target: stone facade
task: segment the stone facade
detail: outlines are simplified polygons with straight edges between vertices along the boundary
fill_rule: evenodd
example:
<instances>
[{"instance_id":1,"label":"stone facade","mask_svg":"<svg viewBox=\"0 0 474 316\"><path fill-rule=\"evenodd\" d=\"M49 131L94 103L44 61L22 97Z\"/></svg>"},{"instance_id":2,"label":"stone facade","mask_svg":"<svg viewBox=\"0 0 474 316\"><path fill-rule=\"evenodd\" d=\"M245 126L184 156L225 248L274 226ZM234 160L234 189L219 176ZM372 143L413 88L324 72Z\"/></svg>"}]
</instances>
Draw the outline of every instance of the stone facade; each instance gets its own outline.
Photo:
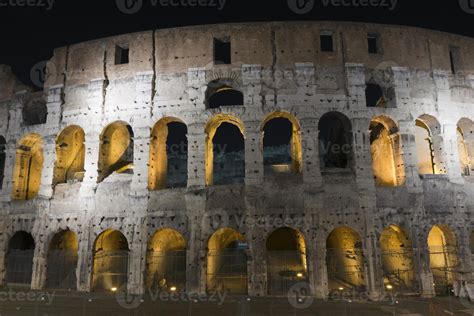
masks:
<instances>
[{"instance_id":1,"label":"stone facade","mask_svg":"<svg viewBox=\"0 0 474 316\"><path fill-rule=\"evenodd\" d=\"M170 228L180 233L186 242L186 291L206 292L206 280L208 241L215 231L228 226L241 233L247 244L247 294L263 296L269 293L269 277L265 241L274 230L287 225L299 231L304 239L307 280L315 297L326 297L330 290L326 260L328 235L337 227L348 227L359 234L362 252L361 269L366 289L372 296L385 291L381 237L387 226L396 225L407 233L414 251L413 262L414 277L419 294L429 296L435 293L427 236L434 225L449 227L455 237L456 264L452 271L454 291L461 295L461 282L473 280L470 238L474 223L474 179L468 174L462 175L456 130L460 121L467 122L462 128L467 156L474 153L474 107L474 39L415 28L366 24L319 22L296 22L200 26L135 33L57 48L48 64L44 94L47 110L46 123L33 125L24 124L24 109L33 93L17 82L6 66L0 66L0 134L6 139L4 176L0 196L0 282L6 283L9 240L18 231L29 232L35 240L31 287L39 290L46 286L49 247L54 235L63 230L74 231L78 240L76 274L78 291L91 291L95 241L100 234L109 229L120 231L128 242L128 291L141 294L145 289L145 275L148 240L161 228ZM166 117L177 118L187 126L187 186L183 188L148 190L151 131L157 122ZM245 182L216 186L207 181L207 125L218 115L235 118L242 124L245 146ZM293 137L300 137L300 165L295 172L272 176L264 171L262 124L274 113L288 113L300 124ZM112 174L98 184L102 131L113 122L126 122L133 131L133 172ZM326 170L321 162L318 123L327 112L341 113L350 123L351 161L345 169ZM12 198L19 141L27 134L39 135L42 141L43 163L37 197L25 200ZM372 119L384 116L397 123L392 134L396 172L401 175L393 186L378 186L374 178L370 140ZM83 180L53 185L58 148L57 137L69 125L81 126L86 138ZM206 92L211 81L232 78L244 98L243 105L207 108ZM420 176L417 162L416 123L418 117L430 128L434 174ZM386 94L387 106L367 108L365 91L368 82L376 82ZM231 64L214 63L213 42L214 38L228 38L231 44ZM320 33L332 32L334 51L320 51ZM367 53L367 34L375 34L380 42L378 54ZM116 57L118 47L129 48L129 63L117 64ZM452 73L451 61L457 65Z\"/></svg>"}]
</instances>

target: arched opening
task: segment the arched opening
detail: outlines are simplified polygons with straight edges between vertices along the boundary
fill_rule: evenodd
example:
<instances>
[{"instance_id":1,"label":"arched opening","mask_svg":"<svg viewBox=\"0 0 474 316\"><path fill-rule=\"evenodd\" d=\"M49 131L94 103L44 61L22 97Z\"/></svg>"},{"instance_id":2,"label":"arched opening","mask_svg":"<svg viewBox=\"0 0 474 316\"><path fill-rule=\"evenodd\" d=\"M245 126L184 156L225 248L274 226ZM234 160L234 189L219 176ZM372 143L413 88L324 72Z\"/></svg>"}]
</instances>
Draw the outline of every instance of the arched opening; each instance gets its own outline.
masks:
<instances>
[{"instance_id":1,"label":"arched opening","mask_svg":"<svg viewBox=\"0 0 474 316\"><path fill-rule=\"evenodd\" d=\"M244 131L243 124L237 119L228 115L222 114L216 116L207 124L206 131L207 136L206 141L207 148L206 153L206 185L221 184L243 183L245 178L245 162L244 139Z\"/></svg>"},{"instance_id":2,"label":"arched opening","mask_svg":"<svg viewBox=\"0 0 474 316\"><path fill-rule=\"evenodd\" d=\"M238 231L228 228L224 228L215 232L208 241L207 268L207 292L222 292L226 291L235 294L247 294L248 287L247 284L247 255L246 251L248 247L243 236Z\"/></svg>"},{"instance_id":3,"label":"arched opening","mask_svg":"<svg viewBox=\"0 0 474 316\"><path fill-rule=\"evenodd\" d=\"M2 136L0 136L0 191L3 187L4 177L5 170L6 156L6 141L4 137Z\"/></svg>"},{"instance_id":4,"label":"arched opening","mask_svg":"<svg viewBox=\"0 0 474 316\"><path fill-rule=\"evenodd\" d=\"M123 122L115 122L105 128L101 136L99 160L99 173L98 182L102 182L106 178L113 173L133 173L133 150L134 152L133 132L131 126Z\"/></svg>"},{"instance_id":5,"label":"arched opening","mask_svg":"<svg viewBox=\"0 0 474 316\"><path fill-rule=\"evenodd\" d=\"M207 89L206 94L206 107L210 109L218 108L222 106L240 106L244 104L244 100L243 93L236 88L236 84L234 80L229 78L222 78L210 82Z\"/></svg>"},{"instance_id":6,"label":"arched opening","mask_svg":"<svg viewBox=\"0 0 474 316\"><path fill-rule=\"evenodd\" d=\"M164 118L158 122L152 130L150 150L149 169L149 190L156 190L168 188L186 187L187 183L187 154L188 150L187 133L187 129L186 125L177 119L171 118Z\"/></svg>"},{"instance_id":7,"label":"arched opening","mask_svg":"<svg viewBox=\"0 0 474 316\"><path fill-rule=\"evenodd\" d=\"M403 184L405 180L405 175L403 159L401 149L400 138L396 124L391 119L381 116L373 119L370 125L370 139L372 159L372 168L374 175L375 182L377 186L398 186Z\"/></svg>"},{"instance_id":8,"label":"arched opening","mask_svg":"<svg viewBox=\"0 0 474 316\"><path fill-rule=\"evenodd\" d=\"M458 122L457 127L457 140L460 162L461 173L463 176L467 176L471 175L472 155L474 148L474 123L470 119L464 118Z\"/></svg>"},{"instance_id":9,"label":"arched opening","mask_svg":"<svg viewBox=\"0 0 474 316\"><path fill-rule=\"evenodd\" d=\"M366 98L366 103L367 107L386 107L386 101L382 87L380 85L373 83L368 83L366 86L365 94Z\"/></svg>"},{"instance_id":10,"label":"arched opening","mask_svg":"<svg viewBox=\"0 0 474 316\"><path fill-rule=\"evenodd\" d=\"M35 242L31 234L21 231L14 234L10 240L8 246L8 251L6 255L6 283L9 285L16 285L28 287L31 286L33 266L33 261L35 246Z\"/></svg>"},{"instance_id":11,"label":"arched opening","mask_svg":"<svg viewBox=\"0 0 474 316\"><path fill-rule=\"evenodd\" d=\"M437 120L433 117L425 114L416 120L415 137L418 164L419 174L423 175L428 174L445 174L446 170L443 166L441 157L442 155L442 140L439 134L440 130L440 126Z\"/></svg>"},{"instance_id":12,"label":"arched opening","mask_svg":"<svg viewBox=\"0 0 474 316\"><path fill-rule=\"evenodd\" d=\"M85 135L83 130L78 126L70 126L65 128L58 137L56 143L56 158L53 181L54 185L61 183L66 183L70 181L82 181L84 176L85 145Z\"/></svg>"},{"instance_id":13,"label":"arched opening","mask_svg":"<svg viewBox=\"0 0 474 316\"><path fill-rule=\"evenodd\" d=\"M116 291L120 289L126 290L128 271L128 260L129 250L127 238L120 232L115 230L107 230L100 234L97 238L94 245L94 249L92 275L92 290L101 290Z\"/></svg>"},{"instance_id":14,"label":"arched opening","mask_svg":"<svg viewBox=\"0 0 474 316\"><path fill-rule=\"evenodd\" d=\"M276 173L287 173L291 172L296 173L301 173L302 163L301 134L299 123L291 114L283 112L276 112L268 116L262 125L263 141L263 153L265 172Z\"/></svg>"},{"instance_id":15,"label":"arched opening","mask_svg":"<svg viewBox=\"0 0 474 316\"><path fill-rule=\"evenodd\" d=\"M413 250L409 237L399 226L391 225L382 232L380 239L381 254L382 266L384 274L384 284L386 287L390 286L397 292L409 292L413 293L415 289L414 278Z\"/></svg>"},{"instance_id":16,"label":"arched opening","mask_svg":"<svg viewBox=\"0 0 474 316\"><path fill-rule=\"evenodd\" d=\"M351 143L352 139L351 130L351 124L348 118L344 115L338 112L330 112L323 115L320 120L318 125L319 133L319 146L321 169L344 168L349 168L351 163L352 150Z\"/></svg>"},{"instance_id":17,"label":"arched opening","mask_svg":"<svg viewBox=\"0 0 474 316\"><path fill-rule=\"evenodd\" d=\"M433 276L435 291L437 295L448 295L452 293L453 286L455 279L455 270L458 264L457 251L457 244L455 235L449 227L445 225L434 225L430 231L428 237L428 245L430 257L430 266Z\"/></svg>"},{"instance_id":18,"label":"arched opening","mask_svg":"<svg viewBox=\"0 0 474 316\"><path fill-rule=\"evenodd\" d=\"M308 273L306 251L306 243L303 234L297 230L288 227L284 227L276 230L269 236L266 242L267 260L267 275L268 293L271 295L287 295L290 288L296 283L308 281Z\"/></svg>"},{"instance_id":19,"label":"arched opening","mask_svg":"<svg viewBox=\"0 0 474 316\"><path fill-rule=\"evenodd\" d=\"M470 238L470 250L472 255L474 255L474 231L471 231Z\"/></svg>"},{"instance_id":20,"label":"arched opening","mask_svg":"<svg viewBox=\"0 0 474 316\"><path fill-rule=\"evenodd\" d=\"M24 126L30 126L34 125L45 124L47 120L47 105L45 100L41 96L40 98L36 98L26 103L22 110L23 122Z\"/></svg>"},{"instance_id":21,"label":"arched opening","mask_svg":"<svg viewBox=\"0 0 474 316\"><path fill-rule=\"evenodd\" d=\"M336 291L350 289L361 291L365 290L364 267L364 259L362 247L362 242L359 234L350 228L346 227L340 227L333 230L329 235L327 239L327 248L326 259L328 278L328 286L330 291Z\"/></svg>"},{"instance_id":22,"label":"arched opening","mask_svg":"<svg viewBox=\"0 0 474 316\"><path fill-rule=\"evenodd\" d=\"M76 289L76 281L77 283L76 271L78 259L78 241L75 233L69 230L64 230L54 235L50 243L47 260L47 270L46 287L52 289L61 289L72 290Z\"/></svg>"},{"instance_id":23,"label":"arched opening","mask_svg":"<svg viewBox=\"0 0 474 316\"><path fill-rule=\"evenodd\" d=\"M41 181L41 177L43 165L43 155L42 140L40 136L36 134L30 134L22 138L18 145L16 152L15 169L13 175L13 185L12 198L16 200L27 200L35 198L39 192Z\"/></svg>"},{"instance_id":24,"label":"arched opening","mask_svg":"<svg viewBox=\"0 0 474 316\"><path fill-rule=\"evenodd\" d=\"M184 291L186 284L186 242L183 236L175 230L166 228L157 231L150 239L148 243L147 253L146 276L146 289L175 292L176 291Z\"/></svg>"}]
</instances>

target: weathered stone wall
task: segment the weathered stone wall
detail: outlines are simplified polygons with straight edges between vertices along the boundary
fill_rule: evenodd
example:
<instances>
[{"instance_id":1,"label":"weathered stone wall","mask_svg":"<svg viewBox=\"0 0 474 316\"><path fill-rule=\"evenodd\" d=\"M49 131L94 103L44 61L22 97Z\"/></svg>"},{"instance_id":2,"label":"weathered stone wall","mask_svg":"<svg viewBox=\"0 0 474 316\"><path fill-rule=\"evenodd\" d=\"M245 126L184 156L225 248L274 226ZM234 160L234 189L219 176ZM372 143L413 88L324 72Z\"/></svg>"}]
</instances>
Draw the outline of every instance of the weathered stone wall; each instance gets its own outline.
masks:
<instances>
[{"instance_id":1,"label":"weathered stone wall","mask_svg":"<svg viewBox=\"0 0 474 316\"><path fill-rule=\"evenodd\" d=\"M147 242L159 228L173 228L184 236L187 246L187 290L204 292L206 288L206 249L209 238L218 228L229 227L241 232L248 244L248 291L250 295L267 295L266 238L278 227L289 226L300 231L305 238L309 281L315 295L322 298L329 293L325 259L327 238L333 229L344 226L350 227L361 236L367 289L372 295L384 291L379 238L386 227L396 224L406 231L415 250L415 274L424 295L433 295L432 274L429 267L428 234L434 224L449 225L456 237L462 277L470 279L472 268L469 238L474 224L471 213L474 209L474 182L472 176L461 176L457 143L456 126L461 118L474 119L474 39L415 28L363 24L320 22L296 22L200 26L131 34L76 44L57 49L49 64L45 90L48 112L46 125L23 126L22 110L31 93L17 84L5 66L0 66L0 134L7 140L5 177L0 196L0 281L5 277L4 263L10 237L17 231L31 232L36 242L32 288L44 288L49 242L59 230L68 229L76 233L79 243L76 287L81 291L90 291L94 241L106 229L118 229L127 239L130 253L128 287L130 292L143 292ZM151 128L164 117L175 117L188 127L188 188L149 191L147 178ZM244 125L246 177L243 185L206 186L206 125L216 114L227 114L238 119ZM277 111L290 113L299 122L302 147L302 176L289 174L273 177L265 174L263 165L262 122ZM394 187L377 187L373 176L369 128L372 118L384 115L396 122L400 161L396 167L404 170L404 184ZM351 122L352 162L349 168L336 171L320 169L318 122L324 114L332 111L343 113ZM18 141L30 132L42 136L44 160L39 193L35 200L12 201L12 182ZM134 134L134 173L114 174L98 184L100 137L105 127L117 120L129 124ZM82 182L53 185L57 135L70 124L82 127L85 135L85 172ZM433 141L438 166L447 174L418 175L415 120L426 113L437 120ZM208 83L218 78L233 78L244 97L244 105L205 109L205 96ZM385 108L366 108L365 86L370 79L391 92L390 106ZM229 37L232 44L232 65L215 65L213 61L213 38ZM449 45L460 47L463 71L451 74ZM319 33L328 30L334 34L334 52L320 52ZM381 53L368 55L366 45L368 31L380 34ZM115 46L127 44L130 50L130 63L115 65Z\"/></svg>"}]
</instances>

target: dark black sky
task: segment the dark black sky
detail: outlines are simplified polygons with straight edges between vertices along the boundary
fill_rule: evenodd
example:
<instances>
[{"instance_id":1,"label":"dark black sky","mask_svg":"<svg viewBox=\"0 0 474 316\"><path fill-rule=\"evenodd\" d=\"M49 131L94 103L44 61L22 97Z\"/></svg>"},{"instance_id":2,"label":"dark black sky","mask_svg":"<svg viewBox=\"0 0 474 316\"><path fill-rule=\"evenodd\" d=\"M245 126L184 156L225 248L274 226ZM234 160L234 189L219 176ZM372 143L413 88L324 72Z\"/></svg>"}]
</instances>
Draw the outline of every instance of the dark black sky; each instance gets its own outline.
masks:
<instances>
[{"instance_id":1,"label":"dark black sky","mask_svg":"<svg viewBox=\"0 0 474 316\"><path fill-rule=\"evenodd\" d=\"M297 0L299 1L316 1L313 10L306 14L296 14L289 8L288 1L298 1L294 0L227 0L223 9L204 7L194 7L150 6L151 0L134 0L144 2L142 9L134 14L124 14L118 8L115 0L55 0L52 10L39 7L25 7L11 6L10 2L18 3L39 1L44 2L49 0L0 0L0 33L1 41L0 64L7 64L12 66L15 73L25 82L29 81L29 72L33 65L40 61L51 58L54 48L77 42L130 32L178 26L234 22L298 20L338 20L371 22L389 24L398 24L422 27L455 33L474 37L474 0L429 1L425 0L399 0L394 10L380 7L345 7L323 6L323 0ZM378 0L344 0L349 2L372 1ZM175 0L180 1L219 1L217 0ZM469 9L463 10L462 6Z\"/></svg>"}]
</instances>

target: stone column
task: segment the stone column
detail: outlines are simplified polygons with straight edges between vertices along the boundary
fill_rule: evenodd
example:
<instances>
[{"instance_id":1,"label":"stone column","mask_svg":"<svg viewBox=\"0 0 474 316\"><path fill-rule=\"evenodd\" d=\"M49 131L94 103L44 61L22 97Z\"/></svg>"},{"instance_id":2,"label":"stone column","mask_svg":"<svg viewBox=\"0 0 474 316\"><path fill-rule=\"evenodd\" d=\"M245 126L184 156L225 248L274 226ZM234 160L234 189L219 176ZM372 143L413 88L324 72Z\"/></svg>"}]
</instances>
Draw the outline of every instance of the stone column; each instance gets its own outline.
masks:
<instances>
[{"instance_id":1,"label":"stone column","mask_svg":"<svg viewBox=\"0 0 474 316\"><path fill-rule=\"evenodd\" d=\"M263 104L262 87L262 83L263 67L260 65L254 64L256 65L242 65L241 75L242 79L242 83L243 87L245 87L243 92L244 96L244 104L252 106L259 106Z\"/></svg>"},{"instance_id":2,"label":"stone column","mask_svg":"<svg viewBox=\"0 0 474 316\"><path fill-rule=\"evenodd\" d=\"M147 242L143 242L139 240L133 242L129 254L129 262L128 267L129 275L127 285L127 289L128 293L133 294L145 294L145 285L144 274L146 261L147 249Z\"/></svg>"},{"instance_id":3,"label":"stone column","mask_svg":"<svg viewBox=\"0 0 474 316\"><path fill-rule=\"evenodd\" d=\"M352 109L362 109L366 107L365 89L366 87L365 68L363 64L350 63L346 63L345 66L346 86L348 95L349 103L349 107ZM368 129L366 127L364 130Z\"/></svg>"},{"instance_id":4,"label":"stone column","mask_svg":"<svg viewBox=\"0 0 474 316\"><path fill-rule=\"evenodd\" d=\"M470 227L463 226L458 229L456 233L457 237L458 251L457 259L459 264L458 268L458 272L454 279L458 285L454 287L455 295L467 295L462 288L463 283L467 281L468 282L474 280L474 274L472 270L472 256L470 244Z\"/></svg>"},{"instance_id":5,"label":"stone column","mask_svg":"<svg viewBox=\"0 0 474 316\"><path fill-rule=\"evenodd\" d=\"M302 142L303 162L303 182L309 189L320 188L322 187L322 178L320 169L319 152L319 142L318 119L303 119L300 121L301 125Z\"/></svg>"},{"instance_id":6,"label":"stone column","mask_svg":"<svg viewBox=\"0 0 474 316\"><path fill-rule=\"evenodd\" d=\"M266 254L266 250L265 241L261 230L254 227L247 229L247 236L246 236L249 247L249 251L253 260L250 263L248 272L249 288L249 296L266 296L268 292L267 285L267 277Z\"/></svg>"},{"instance_id":7,"label":"stone column","mask_svg":"<svg viewBox=\"0 0 474 316\"><path fill-rule=\"evenodd\" d=\"M401 152L404 164L406 184L405 184L409 191L413 191L416 187L416 190L421 192L422 188L422 182L419 175L416 146L415 139L415 121L400 121L399 123L401 142Z\"/></svg>"},{"instance_id":8,"label":"stone column","mask_svg":"<svg viewBox=\"0 0 474 316\"><path fill-rule=\"evenodd\" d=\"M6 234L3 234L0 238L0 287L4 287L6 282L5 283L6 273L6 254L8 250L8 242ZM3 233L7 231L5 221L0 221L0 229Z\"/></svg>"},{"instance_id":9,"label":"stone column","mask_svg":"<svg viewBox=\"0 0 474 316\"><path fill-rule=\"evenodd\" d=\"M205 280L206 275L202 272L203 261L206 258L205 247L202 242L202 223L207 221L203 220L203 217L206 216L206 195L198 195L193 192L186 193L186 206L188 217L188 223L190 232L187 253L186 284L187 293L201 293L205 292L205 281L203 285L202 280Z\"/></svg>"},{"instance_id":10,"label":"stone column","mask_svg":"<svg viewBox=\"0 0 474 316\"><path fill-rule=\"evenodd\" d=\"M81 187L81 196L85 197L89 197L93 196L97 186L98 172L98 164L100 145L100 136L104 127L102 122L103 112L103 91L107 84L104 79L99 79L89 82L87 102L89 109L87 113L87 119L89 124L83 127L85 134L85 145L86 149L84 166L85 172L84 178Z\"/></svg>"},{"instance_id":11,"label":"stone column","mask_svg":"<svg viewBox=\"0 0 474 316\"><path fill-rule=\"evenodd\" d=\"M32 276L31 289L34 290L40 290L44 289L46 284L47 270L47 251L46 246L42 237L38 235L35 237L36 243L34 252L32 272ZM41 233L46 228L42 227L39 229Z\"/></svg>"},{"instance_id":12,"label":"stone column","mask_svg":"<svg viewBox=\"0 0 474 316\"><path fill-rule=\"evenodd\" d=\"M262 135L260 131L260 122L254 121L247 121L243 123L246 128L245 143L245 169L246 173L245 178L245 184L248 186L260 186L264 181L263 151L260 142Z\"/></svg>"},{"instance_id":13,"label":"stone column","mask_svg":"<svg viewBox=\"0 0 474 316\"><path fill-rule=\"evenodd\" d=\"M6 156L4 174L3 184L0 197L0 202L7 202L11 201L12 192L13 188L13 175L15 167L16 161L16 149L17 145L15 141L11 141L7 143L5 151Z\"/></svg>"},{"instance_id":14,"label":"stone column","mask_svg":"<svg viewBox=\"0 0 474 316\"><path fill-rule=\"evenodd\" d=\"M313 240L311 240L311 244L315 247L312 263L313 267L313 278L312 283L314 287L314 291L313 294L319 299L325 299L329 296L328 282L328 278L326 260L326 252L327 250L326 237L323 230L317 229L313 234Z\"/></svg>"},{"instance_id":15,"label":"stone column","mask_svg":"<svg viewBox=\"0 0 474 316\"><path fill-rule=\"evenodd\" d=\"M204 124L198 123L193 123L188 126L188 187L205 187L205 173L206 145L206 135L204 129Z\"/></svg>"},{"instance_id":16,"label":"stone column","mask_svg":"<svg viewBox=\"0 0 474 316\"><path fill-rule=\"evenodd\" d=\"M435 297L435 292L433 282L434 282L432 273L430 267L430 257L429 250L427 242L427 234L417 226L412 228L412 233L411 233L414 252L414 271L417 278L419 282L420 288L421 296L426 298Z\"/></svg>"},{"instance_id":17,"label":"stone column","mask_svg":"<svg viewBox=\"0 0 474 316\"><path fill-rule=\"evenodd\" d=\"M457 138L457 124L444 124L442 128L443 132L442 135L442 143L445 153L444 157L446 157L445 163L450 181L455 183L464 184L464 180L462 176L460 164L460 158L458 145Z\"/></svg>"},{"instance_id":18,"label":"stone column","mask_svg":"<svg viewBox=\"0 0 474 316\"><path fill-rule=\"evenodd\" d=\"M89 292L93 289L91 287L93 255L94 249L93 249L94 240L91 240L91 233L90 228L86 225L89 225L89 222L86 222L80 235L79 234L78 261L76 270L77 282L77 290L80 292Z\"/></svg>"},{"instance_id":19,"label":"stone column","mask_svg":"<svg viewBox=\"0 0 474 316\"><path fill-rule=\"evenodd\" d=\"M41 175L41 183L39 192L38 196L46 199L50 199L53 194L53 185L54 167L56 156L56 135L51 135L43 138L43 156L44 160Z\"/></svg>"},{"instance_id":20,"label":"stone column","mask_svg":"<svg viewBox=\"0 0 474 316\"><path fill-rule=\"evenodd\" d=\"M405 67L392 66L391 69L393 73L393 87L395 95L393 101L394 102L393 107L400 108L406 108L410 106L411 99L410 95L411 91L410 78L410 72L409 68Z\"/></svg>"}]
</instances>

